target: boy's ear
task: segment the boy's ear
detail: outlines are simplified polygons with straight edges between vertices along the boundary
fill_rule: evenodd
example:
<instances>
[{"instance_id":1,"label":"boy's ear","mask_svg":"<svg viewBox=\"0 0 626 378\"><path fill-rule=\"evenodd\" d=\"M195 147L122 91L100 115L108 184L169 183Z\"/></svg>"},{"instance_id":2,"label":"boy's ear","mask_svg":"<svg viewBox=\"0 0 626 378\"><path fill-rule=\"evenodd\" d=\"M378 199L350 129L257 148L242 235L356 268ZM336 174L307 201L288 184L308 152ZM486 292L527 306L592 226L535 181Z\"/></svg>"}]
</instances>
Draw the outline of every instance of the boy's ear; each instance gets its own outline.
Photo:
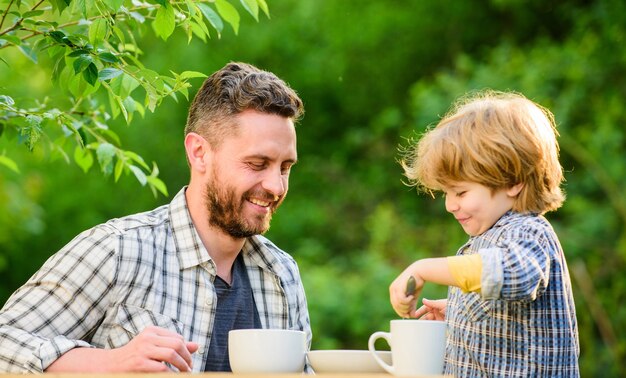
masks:
<instances>
[{"instance_id":1,"label":"boy's ear","mask_svg":"<svg viewBox=\"0 0 626 378\"><path fill-rule=\"evenodd\" d=\"M515 197L520 193L524 186L524 183L519 183L507 189L506 194L510 197Z\"/></svg>"}]
</instances>

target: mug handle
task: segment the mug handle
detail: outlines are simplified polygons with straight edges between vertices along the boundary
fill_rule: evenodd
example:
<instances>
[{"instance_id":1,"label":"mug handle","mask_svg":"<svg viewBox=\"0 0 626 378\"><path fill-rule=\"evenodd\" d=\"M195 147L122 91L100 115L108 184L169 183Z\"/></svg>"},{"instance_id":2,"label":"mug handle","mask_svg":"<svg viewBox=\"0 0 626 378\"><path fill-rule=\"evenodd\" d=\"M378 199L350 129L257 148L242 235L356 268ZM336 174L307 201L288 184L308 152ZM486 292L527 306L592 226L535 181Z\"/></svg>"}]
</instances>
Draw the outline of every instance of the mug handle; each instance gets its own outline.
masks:
<instances>
[{"instance_id":1,"label":"mug handle","mask_svg":"<svg viewBox=\"0 0 626 378\"><path fill-rule=\"evenodd\" d=\"M385 370L390 374L394 374L394 370L395 370L393 366L389 365L380 358L376 352L375 345L375 341L380 338L382 338L386 340L388 344L392 347L391 336L389 332L383 332L379 331L374 333L369 337L368 344L368 348L373 357L378 364Z\"/></svg>"}]
</instances>

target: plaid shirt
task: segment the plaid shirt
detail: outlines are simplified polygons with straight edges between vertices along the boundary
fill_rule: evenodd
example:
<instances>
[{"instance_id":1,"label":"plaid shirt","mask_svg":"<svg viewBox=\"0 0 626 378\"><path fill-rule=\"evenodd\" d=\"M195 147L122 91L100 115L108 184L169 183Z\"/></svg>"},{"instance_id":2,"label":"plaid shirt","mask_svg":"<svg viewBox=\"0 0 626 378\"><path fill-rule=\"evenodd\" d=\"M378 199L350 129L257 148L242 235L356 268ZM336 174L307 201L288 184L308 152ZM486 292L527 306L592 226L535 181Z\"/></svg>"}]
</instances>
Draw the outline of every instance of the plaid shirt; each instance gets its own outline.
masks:
<instances>
[{"instance_id":1,"label":"plaid shirt","mask_svg":"<svg viewBox=\"0 0 626 378\"><path fill-rule=\"evenodd\" d=\"M483 263L480 293L464 293L456 287L450 287L447 308L448 335L445 373L460 377L578 377L579 342L575 309L568 269L558 238L545 218L537 215L508 212L491 228L479 236L473 237L459 250L458 255L480 253Z\"/></svg>"},{"instance_id":2,"label":"plaid shirt","mask_svg":"<svg viewBox=\"0 0 626 378\"><path fill-rule=\"evenodd\" d=\"M82 233L49 259L31 279L11 296L0 312L0 372L41 372L64 353L76 347L116 348L125 345L146 326L154 325L174 331L199 344L201 349L193 355L194 372L204 367L213 327L217 303L213 282L216 276L216 268L197 234L188 211L183 188L170 203L152 211L111 220ZM311 330L305 295L296 262L263 236L247 238L242 250L260 319L264 328L305 330L311 343Z\"/></svg>"}]
</instances>

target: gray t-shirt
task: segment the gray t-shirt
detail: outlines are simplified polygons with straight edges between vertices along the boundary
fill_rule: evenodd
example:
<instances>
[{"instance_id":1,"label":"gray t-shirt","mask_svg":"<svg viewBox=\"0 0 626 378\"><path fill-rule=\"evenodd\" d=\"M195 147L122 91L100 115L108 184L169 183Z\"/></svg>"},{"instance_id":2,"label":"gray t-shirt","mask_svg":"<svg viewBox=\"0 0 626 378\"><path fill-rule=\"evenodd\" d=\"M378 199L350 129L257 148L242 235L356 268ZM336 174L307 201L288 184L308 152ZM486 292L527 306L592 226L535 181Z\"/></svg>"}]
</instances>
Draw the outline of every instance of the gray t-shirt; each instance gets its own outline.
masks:
<instances>
[{"instance_id":1,"label":"gray t-shirt","mask_svg":"<svg viewBox=\"0 0 626 378\"><path fill-rule=\"evenodd\" d=\"M215 278L214 284L218 299L213 331L209 348L207 360L204 371L231 371L228 353L228 331L235 329L241 329L262 328L259 315L257 311L242 254L240 253L233 264L232 273L232 285L228 285L220 276Z\"/></svg>"}]
</instances>

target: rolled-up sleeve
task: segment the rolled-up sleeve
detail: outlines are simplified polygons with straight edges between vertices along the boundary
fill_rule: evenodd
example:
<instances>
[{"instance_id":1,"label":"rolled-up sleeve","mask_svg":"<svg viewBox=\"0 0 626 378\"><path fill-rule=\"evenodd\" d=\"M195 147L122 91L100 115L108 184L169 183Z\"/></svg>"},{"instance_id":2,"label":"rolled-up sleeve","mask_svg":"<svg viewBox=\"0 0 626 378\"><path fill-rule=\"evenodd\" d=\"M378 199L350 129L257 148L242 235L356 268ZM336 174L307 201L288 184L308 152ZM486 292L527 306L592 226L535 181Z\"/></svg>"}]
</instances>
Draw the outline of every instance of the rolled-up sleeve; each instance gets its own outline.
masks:
<instances>
[{"instance_id":1,"label":"rolled-up sleeve","mask_svg":"<svg viewBox=\"0 0 626 378\"><path fill-rule=\"evenodd\" d=\"M549 281L551 256L550 251L551 247L548 239L546 239L542 229L529 224L529 226L514 230L495 247L481 249L478 253L482 256L483 270L481 278L482 289L481 294L484 299L500 299L516 301L533 301L547 288Z\"/></svg>"},{"instance_id":2,"label":"rolled-up sleeve","mask_svg":"<svg viewBox=\"0 0 626 378\"><path fill-rule=\"evenodd\" d=\"M35 275L11 296L0 311L0 372L43 372L48 366L65 353L76 347L91 347L88 339L98 325L107 306L106 296L112 290L116 262L114 250L115 238L100 229L91 229L79 235L45 263Z\"/></svg>"}]
</instances>

